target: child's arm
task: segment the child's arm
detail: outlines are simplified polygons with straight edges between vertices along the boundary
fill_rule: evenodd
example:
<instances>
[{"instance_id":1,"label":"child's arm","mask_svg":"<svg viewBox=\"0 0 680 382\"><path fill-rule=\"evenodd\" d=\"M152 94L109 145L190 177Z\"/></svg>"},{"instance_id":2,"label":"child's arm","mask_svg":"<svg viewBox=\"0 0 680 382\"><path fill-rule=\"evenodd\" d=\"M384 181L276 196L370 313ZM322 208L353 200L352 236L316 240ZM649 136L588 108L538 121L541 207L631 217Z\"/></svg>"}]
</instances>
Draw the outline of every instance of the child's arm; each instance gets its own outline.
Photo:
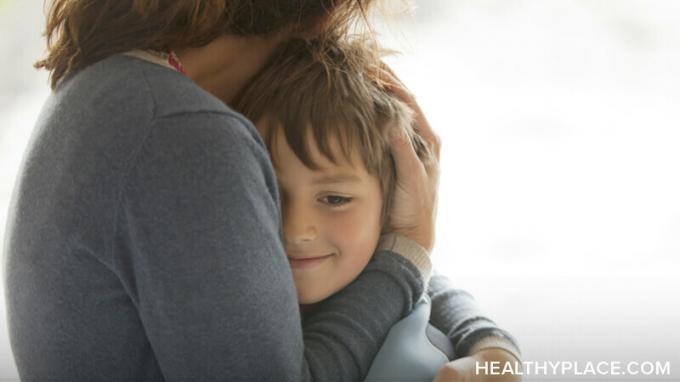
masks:
<instances>
[{"instance_id":1,"label":"child's arm","mask_svg":"<svg viewBox=\"0 0 680 382\"><path fill-rule=\"evenodd\" d=\"M472 296L463 290L454 288L449 280L441 274L433 274L427 291L432 301L430 323L446 334L453 344L458 359L446 365L440 373L439 377L466 374L470 376L474 376L476 362L494 361L505 362L520 361L520 354L516 341L509 333L501 329L490 319L482 314ZM499 379L499 381L513 381L512 376L505 375L506 379ZM454 378L438 379L444 381L454 381L459 380Z\"/></svg>"}]
</instances>

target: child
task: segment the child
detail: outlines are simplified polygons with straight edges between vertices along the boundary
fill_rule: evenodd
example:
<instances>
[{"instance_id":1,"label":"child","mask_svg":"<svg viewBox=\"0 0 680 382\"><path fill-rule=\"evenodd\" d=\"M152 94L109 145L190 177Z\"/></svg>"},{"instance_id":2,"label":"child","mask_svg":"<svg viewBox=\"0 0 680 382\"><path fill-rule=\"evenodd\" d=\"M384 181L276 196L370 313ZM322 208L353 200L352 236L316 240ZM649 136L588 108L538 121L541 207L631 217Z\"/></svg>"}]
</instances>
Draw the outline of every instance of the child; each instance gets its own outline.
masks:
<instances>
[{"instance_id":1,"label":"child","mask_svg":"<svg viewBox=\"0 0 680 382\"><path fill-rule=\"evenodd\" d=\"M395 169L390 154L388 134L398 131L410 137L421 159L426 162L432 155L421 139L412 129L412 111L388 91L380 79L385 72L376 56L378 50L360 40L325 39L316 41L292 41L282 48L239 98L236 108L255 123L270 153L278 179L283 219L283 239L303 313L351 283L368 264L382 234L387 232L388 213L395 186ZM429 316L429 301L424 300L411 315L394 326L369 373L369 380L390 380L396 377L406 380L431 380L442 365L453 357L451 344L446 336L427 324ZM453 328L439 328L450 333Z\"/></svg>"}]
</instances>

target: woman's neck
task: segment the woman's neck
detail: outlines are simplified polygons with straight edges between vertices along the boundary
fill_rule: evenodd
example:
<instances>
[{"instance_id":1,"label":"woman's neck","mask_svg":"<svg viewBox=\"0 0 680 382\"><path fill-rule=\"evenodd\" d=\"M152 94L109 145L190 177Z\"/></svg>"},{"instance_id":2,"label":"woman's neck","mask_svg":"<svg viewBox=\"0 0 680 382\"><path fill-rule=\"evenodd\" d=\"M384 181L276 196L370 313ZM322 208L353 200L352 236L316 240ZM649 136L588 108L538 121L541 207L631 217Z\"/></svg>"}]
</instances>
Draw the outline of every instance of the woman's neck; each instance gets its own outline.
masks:
<instances>
[{"instance_id":1,"label":"woman's neck","mask_svg":"<svg viewBox=\"0 0 680 382\"><path fill-rule=\"evenodd\" d=\"M187 75L201 87L214 95L227 104L231 103L266 62L281 42L287 39L288 35L285 31L273 35L241 37L243 36L226 35L217 38L205 46L175 51Z\"/></svg>"}]
</instances>

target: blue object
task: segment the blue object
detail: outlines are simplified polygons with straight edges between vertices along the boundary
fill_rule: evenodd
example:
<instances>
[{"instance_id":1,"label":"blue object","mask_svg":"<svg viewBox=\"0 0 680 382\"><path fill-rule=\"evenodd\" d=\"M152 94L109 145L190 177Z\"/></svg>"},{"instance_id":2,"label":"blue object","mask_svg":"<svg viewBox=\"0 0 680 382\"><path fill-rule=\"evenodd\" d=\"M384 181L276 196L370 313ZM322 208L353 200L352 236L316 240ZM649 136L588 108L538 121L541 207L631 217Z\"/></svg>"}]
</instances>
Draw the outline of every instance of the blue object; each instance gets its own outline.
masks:
<instances>
[{"instance_id":1,"label":"blue object","mask_svg":"<svg viewBox=\"0 0 680 382\"><path fill-rule=\"evenodd\" d=\"M447 336L429 323L431 302L428 298L422 298L411 313L393 326L377 355L364 382L406 381L411 382L431 382L440 368L450 360L455 358L453 347Z\"/></svg>"}]
</instances>

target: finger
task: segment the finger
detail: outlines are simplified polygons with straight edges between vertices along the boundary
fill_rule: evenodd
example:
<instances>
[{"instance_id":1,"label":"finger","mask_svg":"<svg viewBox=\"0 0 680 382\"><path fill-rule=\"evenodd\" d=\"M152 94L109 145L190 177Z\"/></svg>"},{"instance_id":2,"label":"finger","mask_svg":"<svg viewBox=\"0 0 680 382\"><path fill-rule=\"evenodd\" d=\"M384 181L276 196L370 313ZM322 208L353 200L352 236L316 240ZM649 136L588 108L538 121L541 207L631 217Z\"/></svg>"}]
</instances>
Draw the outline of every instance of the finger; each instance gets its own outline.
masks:
<instances>
[{"instance_id":1,"label":"finger","mask_svg":"<svg viewBox=\"0 0 680 382\"><path fill-rule=\"evenodd\" d=\"M447 364L439 370L433 382L459 382L463 380L463 376L461 376L460 372L455 368L451 367Z\"/></svg>"},{"instance_id":2,"label":"finger","mask_svg":"<svg viewBox=\"0 0 680 382\"><path fill-rule=\"evenodd\" d=\"M433 130L426 118L422 110L418 104L414 96L388 65L384 65L385 77L385 85L388 90L413 110L414 114L414 120L416 132L423 138L437 159L440 157L441 140Z\"/></svg>"},{"instance_id":3,"label":"finger","mask_svg":"<svg viewBox=\"0 0 680 382\"><path fill-rule=\"evenodd\" d=\"M441 144L441 140L439 136L433 132L432 133L432 134L428 141L431 150L437 161L440 159Z\"/></svg>"},{"instance_id":4,"label":"finger","mask_svg":"<svg viewBox=\"0 0 680 382\"><path fill-rule=\"evenodd\" d=\"M388 65L384 65L385 77L385 85L388 90L396 96L400 100L406 104L417 112L421 111L416 101L414 96L396 74Z\"/></svg>"},{"instance_id":5,"label":"finger","mask_svg":"<svg viewBox=\"0 0 680 382\"><path fill-rule=\"evenodd\" d=\"M422 174L425 170L424 165L420 160L408 136L402 132L395 129L391 135L390 144L391 152L394 159L396 169L397 179L399 182L403 182L413 178L417 174Z\"/></svg>"},{"instance_id":6,"label":"finger","mask_svg":"<svg viewBox=\"0 0 680 382\"><path fill-rule=\"evenodd\" d=\"M440 171L440 167L439 160L433 157L428 158L423 163L424 168L429 178L430 176L432 184L438 184L438 182Z\"/></svg>"}]
</instances>

